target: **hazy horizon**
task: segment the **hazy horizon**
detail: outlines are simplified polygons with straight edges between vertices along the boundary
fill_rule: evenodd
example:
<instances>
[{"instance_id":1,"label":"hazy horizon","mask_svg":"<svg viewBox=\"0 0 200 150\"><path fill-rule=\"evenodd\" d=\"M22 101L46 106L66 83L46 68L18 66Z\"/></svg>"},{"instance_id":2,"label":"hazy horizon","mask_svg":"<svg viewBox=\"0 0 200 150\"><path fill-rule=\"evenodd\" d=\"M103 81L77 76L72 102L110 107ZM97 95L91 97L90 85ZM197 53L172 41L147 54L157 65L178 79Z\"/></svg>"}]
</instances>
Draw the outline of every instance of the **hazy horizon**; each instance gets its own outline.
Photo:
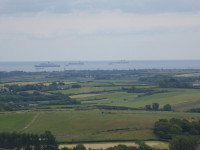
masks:
<instances>
[{"instance_id":1,"label":"hazy horizon","mask_svg":"<svg viewBox=\"0 0 200 150\"><path fill-rule=\"evenodd\" d=\"M171 0L167 1L155 0L64 0L57 1L51 0L32 0L28 1L24 0L0 0L0 62L39 61L104 61L111 60L111 61L122 60L200 60L200 1L192 0Z\"/></svg>"},{"instance_id":2,"label":"hazy horizon","mask_svg":"<svg viewBox=\"0 0 200 150\"><path fill-rule=\"evenodd\" d=\"M152 59L147 60L129 60L123 59L125 60L118 60L120 59L116 60L114 59L112 60L31 60L25 61L21 60L11 61L1 61L0 59L1 64L2 63L6 62L5 63L9 62L7 63L12 62L116 62L125 61L129 62L130 61L130 62L139 61L200 61L200 59L159 59L161 60L157 59L154 59L150 60Z\"/></svg>"}]
</instances>

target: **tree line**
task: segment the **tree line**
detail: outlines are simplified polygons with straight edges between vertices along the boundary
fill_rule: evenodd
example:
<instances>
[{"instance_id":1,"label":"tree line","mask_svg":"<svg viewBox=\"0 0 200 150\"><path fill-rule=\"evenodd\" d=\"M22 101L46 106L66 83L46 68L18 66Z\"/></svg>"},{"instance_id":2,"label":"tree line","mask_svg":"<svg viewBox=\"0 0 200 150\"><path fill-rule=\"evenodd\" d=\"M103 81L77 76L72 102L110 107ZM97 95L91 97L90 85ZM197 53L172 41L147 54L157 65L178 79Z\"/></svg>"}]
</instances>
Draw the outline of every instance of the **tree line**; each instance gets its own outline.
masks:
<instances>
[{"instance_id":1,"label":"tree line","mask_svg":"<svg viewBox=\"0 0 200 150\"><path fill-rule=\"evenodd\" d=\"M45 101L48 103L42 104L38 104L41 105L46 105L44 106L53 105L73 105L80 104L80 101L78 101L75 99L70 98L69 96L64 94L58 93L54 93L49 95L41 94L42 93L35 91L37 92L30 93L24 92L10 93L12 92L1 94L0 95L0 110L9 110L7 111L14 109L18 109L22 106L24 107L30 103L36 103L36 105L38 101Z\"/></svg>"},{"instance_id":2,"label":"tree line","mask_svg":"<svg viewBox=\"0 0 200 150\"><path fill-rule=\"evenodd\" d=\"M29 101L47 101L58 100L62 100L69 101L69 104L71 99L68 95L60 94L62 93L57 93L49 95L45 95L37 92L31 93L24 92L20 92L18 93L2 94L0 96L0 101L3 102L7 102L11 101L15 102L24 101L24 102Z\"/></svg>"},{"instance_id":3,"label":"tree line","mask_svg":"<svg viewBox=\"0 0 200 150\"><path fill-rule=\"evenodd\" d=\"M171 111L172 110L172 106L169 104L164 105L162 109L159 109L159 103L152 103L152 105L145 105L145 109L148 111L148 110L159 111L157 110L164 111Z\"/></svg>"},{"instance_id":4,"label":"tree line","mask_svg":"<svg viewBox=\"0 0 200 150\"><path fill-rule=\"evenodd\" d=\"M45 131L45 133L41 134L30 134L24 133L22 134L14 132L15 133L0 133L0 148L3 148L13 150L21 150L19 149L28 150L56 150L58 149L58 145L55 138L51 133L50 131Z\"/></svg>"}]
</instances>

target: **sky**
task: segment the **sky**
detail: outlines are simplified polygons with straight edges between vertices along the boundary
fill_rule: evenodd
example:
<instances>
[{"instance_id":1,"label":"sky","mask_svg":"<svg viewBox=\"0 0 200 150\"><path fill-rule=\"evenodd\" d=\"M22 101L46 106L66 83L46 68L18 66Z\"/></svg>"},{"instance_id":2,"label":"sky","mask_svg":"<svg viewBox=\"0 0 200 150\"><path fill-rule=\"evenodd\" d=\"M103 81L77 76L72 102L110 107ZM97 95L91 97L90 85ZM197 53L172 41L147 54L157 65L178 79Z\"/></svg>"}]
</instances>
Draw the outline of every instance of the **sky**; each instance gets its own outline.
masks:
<instances>
[{"instance_id":1,"label":"sky","mask_svg":"<svg viewBox=\"0 0 200 150\"><path fill-rule=\"evenodd\" d=\"M200 59L200 0L0 0L0 61L79 61L102 60L192 60Z\"/></svg>"}]
</instances>

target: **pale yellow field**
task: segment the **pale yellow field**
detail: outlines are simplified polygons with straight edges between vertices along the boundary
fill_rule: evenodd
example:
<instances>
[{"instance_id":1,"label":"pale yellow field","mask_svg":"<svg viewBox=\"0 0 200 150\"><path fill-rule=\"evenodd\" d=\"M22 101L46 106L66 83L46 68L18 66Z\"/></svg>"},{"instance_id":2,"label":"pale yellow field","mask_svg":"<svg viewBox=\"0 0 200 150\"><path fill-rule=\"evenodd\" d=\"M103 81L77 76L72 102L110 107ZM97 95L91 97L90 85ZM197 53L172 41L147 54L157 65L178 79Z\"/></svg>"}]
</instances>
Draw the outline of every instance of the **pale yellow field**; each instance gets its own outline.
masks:
<instances>
[{"instance_id":1,"label":"pale yellow field","mask_svg":"<svg viewBox=\"0 0 200 150\"><path fill-rule=\"evenodd\" d=\"M76 82L63 82L66 84L74 84L78 82Z\"/></svg>"},{"instance_id":2,"label":"pale yellow field","mask_svg":"<svg viewBox=\"0 0 200 150\"><path fill-rule=\"evenodd\" d=\"M200 76L200 73L190 73L186 74L174 75L177 77L196 77Z\"/></svg>"},{"instance_id":3,"label":"pale yellow field","mask_svg":"<svg viewBox=\"0 0 200 150\"><path fill-rule=\"evenodd\" d=\"M118 142L114 143L98 143L88 144L84 144L84 145L87 149L91 148L92 149L107 149L105 148L113 147L119 145L133 146L137 146L138 145L134 142ZM160 147L163 148L168 149L168 144L164 142L156 141L147 141L146 144L152 147L158 147L156 148ZM78 144L62 144L58 146L60 147L59 148L67 147L69 148L73 148Z\"/></svg>"},{"instance_id":4,"label":"pale yellow field","mask_svg":"<svg viewBox=\"0 0 200 150\"><path fill-rule=\"evenodd\" d=\"M33 82L29 81L31 82L14 82L2 84L0 84L1 86L8 85L16 85L20 86L29 85L38 84L42 84L46 86L48 86L53 82ZM78 82L64 82L66 86L67 85L70 84L74 84Z\"/></svg>"},{"instance_id":5,"label":"pale yellow field","mask_svg":"<svg viewBox=\"0 0 200 150\"><path fill-rule=\"evenodd\" d=\"M21 86L28 85L38 84L42 82L12 82L10 83L0 84L4 86L5 85L17 85Z\"/></svg>"}]
</instances>

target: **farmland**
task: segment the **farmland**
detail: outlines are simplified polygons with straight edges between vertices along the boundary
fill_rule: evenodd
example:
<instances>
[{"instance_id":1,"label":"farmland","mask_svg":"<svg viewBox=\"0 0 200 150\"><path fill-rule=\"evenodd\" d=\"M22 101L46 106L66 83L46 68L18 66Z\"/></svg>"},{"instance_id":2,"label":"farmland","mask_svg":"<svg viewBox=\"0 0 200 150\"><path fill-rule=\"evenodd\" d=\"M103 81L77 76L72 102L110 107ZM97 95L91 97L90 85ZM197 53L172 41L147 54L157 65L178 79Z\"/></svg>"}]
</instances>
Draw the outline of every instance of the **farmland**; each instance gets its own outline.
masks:
<instances>
[{"instance_id":1,"label":"farmland","mask_svg":"<svg viewBox=\"0 0 200 150\"><path fill-rule=\"evenodd\" d=\"M85 71L64 73L60 72L52 73L44 72L32 74L28 72L28 75L22 73L15 76L8 76L1 78L0 85L1 92L0 111L0 118L1 122L0 127L0 132L39 133L44 133L44 131L49 130L55 135L57 140L61 143L96 142L100 141L104 142L121 141L148 140L161 140L153 133L154 123L158 120L164 118L168 119L173 118L184 118L192 120L196 120L200 119L200 114L188 112L193 108L200 108L200 89L198 86L198 77L196 76L200 71L196 70L144 70L140 71L110 71L101 73L97 75L100 71L94 72ZM158 110L146 110L146 105L151 105L158 102L159 106ZM170 83L171 87L160 87L159 82L163 80L169 82L173 81L173 84ZM171 111L164 111L163 108L166 104L170 104L172 108ZM179 84L186 80L187 84ZM5 99L9 96L13 100ZM194 72L195 76L189 76ZM186 85L196 85L191 87ZM169 78L175 78L168 81ZM180 85L184 85L184 87L179 87ZM70 73L74 75L69 76Z\"/></svg>"}]
</instances>

